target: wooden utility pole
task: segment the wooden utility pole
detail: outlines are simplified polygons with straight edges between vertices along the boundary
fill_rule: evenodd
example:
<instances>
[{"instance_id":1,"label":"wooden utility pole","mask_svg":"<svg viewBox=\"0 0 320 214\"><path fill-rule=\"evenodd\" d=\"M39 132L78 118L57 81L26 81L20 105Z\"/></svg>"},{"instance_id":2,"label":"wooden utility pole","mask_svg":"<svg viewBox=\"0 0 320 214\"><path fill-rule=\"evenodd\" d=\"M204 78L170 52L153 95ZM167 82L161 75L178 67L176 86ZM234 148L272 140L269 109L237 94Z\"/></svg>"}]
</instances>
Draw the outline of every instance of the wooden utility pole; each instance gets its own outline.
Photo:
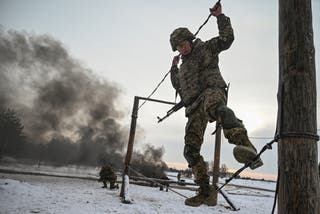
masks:
<instances>
[{"instance_id":1,"label":"wooden utility pole","mask_svg":"<svg viewBox=\"0 0 320 214\"><path fill-rule=\"evenodd\" d=\"M279 178L278 213L297 214L320 214L319 193L319 183L317 141L316 83L315 64L315 54L313 36L312 19L311 0L279 0L279 77L278 100L278 125L277 132L280 136L278 147Z\"/></svg>"}]
</instances>

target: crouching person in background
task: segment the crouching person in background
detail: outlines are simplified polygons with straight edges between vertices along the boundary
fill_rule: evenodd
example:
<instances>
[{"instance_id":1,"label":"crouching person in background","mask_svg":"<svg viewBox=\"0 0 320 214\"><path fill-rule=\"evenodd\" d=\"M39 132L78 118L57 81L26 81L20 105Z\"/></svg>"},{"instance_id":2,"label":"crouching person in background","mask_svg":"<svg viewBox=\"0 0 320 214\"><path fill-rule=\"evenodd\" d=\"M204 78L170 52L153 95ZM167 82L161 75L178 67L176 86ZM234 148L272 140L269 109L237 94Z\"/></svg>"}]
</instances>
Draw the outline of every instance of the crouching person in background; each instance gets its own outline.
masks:
<instances>
[{"instance_id":1,"label":"crouching person in background","mask_svg":"<svg viewBox=\"0 0 320 214\"><path fill-rule=\"evenodd\" d=\"M114 171L110 165L107 164L103 166L102 167L99 174L100 177L98 181L101 182L103 182L103 187L101 188L107 188L107 184L109 181L110 185L110 189L115 189L115 188L119 189L118 185L119 184L115 185L117 178L117 177Z\"/></svg>"}]
</instances>

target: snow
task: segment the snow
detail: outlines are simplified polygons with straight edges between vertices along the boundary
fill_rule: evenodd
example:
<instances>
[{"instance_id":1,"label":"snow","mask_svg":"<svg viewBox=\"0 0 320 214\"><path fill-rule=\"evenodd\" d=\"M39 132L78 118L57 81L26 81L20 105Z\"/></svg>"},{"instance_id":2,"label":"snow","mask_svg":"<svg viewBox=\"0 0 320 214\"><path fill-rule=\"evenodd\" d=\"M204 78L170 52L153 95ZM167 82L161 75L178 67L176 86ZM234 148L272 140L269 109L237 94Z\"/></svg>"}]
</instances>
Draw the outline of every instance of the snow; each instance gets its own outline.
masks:
<instances>
[{"instance_id":1,"label":"snow","mask_svg":"<svg viewBox=\"0 0 320 214\"><path fill-rule=\"evenodd\" d=\"M128 175L124 175L124 197L123 201L126 203L131 203L131 200L129 192L129 187L130 181L129 181L130 179Z\"/></svg>"},{"instance_id":2,"label":"snow","mask_svg":"<svg viewBox=\"0 0 320 214\"><path fill-rule=\"evenodd\" d=\"M230 209L227 203L219 193L218 206L210 207L203 205L197 208L185 206L184 203L185 198L172 192L159 191L159 188L141 186L130 184L129 189L132 204L123 204L119 196L121 188L117 190L113 190L102 188L102 184L97 182L98 181L73 178L67 178L44 176L0 173L0 213L6 214L17 213L73 213L77 214L100 213L140 213L138 214L149 213L226 213L248 214L255 213L260 214L267 213L271 213L274 197L274 193L270 192L232 186L226 186L225 190L231 200L241 209L235 212ZM231 181L239 185L247 185L265 188L273 190L275 186L275 182L254 181L238 179ZM193 196L195 192L189 190L173 189L188 197Z\"/></svg>"}]
</instances>

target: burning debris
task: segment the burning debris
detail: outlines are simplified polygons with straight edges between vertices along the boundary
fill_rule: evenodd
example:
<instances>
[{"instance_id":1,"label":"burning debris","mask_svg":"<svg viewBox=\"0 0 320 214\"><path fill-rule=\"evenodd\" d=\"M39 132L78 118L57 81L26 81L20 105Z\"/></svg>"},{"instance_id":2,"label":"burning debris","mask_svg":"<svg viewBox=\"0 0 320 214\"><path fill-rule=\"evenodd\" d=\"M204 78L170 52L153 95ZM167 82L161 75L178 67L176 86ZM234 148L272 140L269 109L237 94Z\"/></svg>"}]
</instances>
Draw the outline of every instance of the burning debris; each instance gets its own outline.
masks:
<instances>
[{"instance_id":1,"label":"burning debris","mask_svg":"<svg viewBox=\"0 0 320 214\"><path fill-rule=\"evenodd\" d=\"M21 120L27 140L23 145L23 156L34 160L49 161L58 164L83 164L94 165L108 163L117 168L122 168L124 150L127 140L127 130L118 123L123 115L116 105L121 91L119 86L96 77L90 69L86 68L79 62L70 56L63 44L49 35L35 35L30 33L4 29L0 27L0 108L6 108L13 109ZM143 154L148 156L145 162L140 153L136 155L139 159L139 164L158 164L164 152L158 153L160 151L150 146Z\"/></svg>"}]
</instances>

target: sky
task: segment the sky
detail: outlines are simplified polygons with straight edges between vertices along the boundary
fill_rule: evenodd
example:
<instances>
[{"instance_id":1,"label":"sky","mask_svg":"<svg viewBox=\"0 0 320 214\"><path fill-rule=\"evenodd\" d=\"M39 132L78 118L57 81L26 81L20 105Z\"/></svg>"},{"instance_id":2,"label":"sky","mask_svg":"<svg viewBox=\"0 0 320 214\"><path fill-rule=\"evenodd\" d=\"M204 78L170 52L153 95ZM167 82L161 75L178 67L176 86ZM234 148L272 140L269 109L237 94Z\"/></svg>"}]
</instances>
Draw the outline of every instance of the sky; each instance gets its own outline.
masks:
<instances>
[{"instance_id":1,"label":"sky","mask_svg":"<svg viewBox=\"0 0 320 214\"><path fill-rule=\"evenodd\" d=\"M134 1L114 0L105 1L101 0L71 0L67 1L31 0L27 1L17 0L0 0L0 24L2 28L24 31L37 35L48 34L60 41L73 57L86 67L90 68L98 78L107 80L117 85L122 91L119 101L119 110L123 111L125 115L120 123L129 127L134 96L147 97L168 71L170 67L172 59L177 53L172 52L169 42L169 34L178 27L187 27L194 33L209 15L209 7L213 6L215 2L205 1L179 0L171 1L167 0L157 1L138 0ZM224 78L230 85L228 105L244 123L253 142L259 150L272 139L275 131L277 112L278 68L278 1L273 0L267 1L245 0L241 1L222 0L222 10L231 20L235 36L235 41L229 49L221 53L219 66ZM184 128L186 121L183 109L158 125L156 117L164 115L172 106L149 102L139 109L138 120L138 126L137 139L136 147L142 146L147 143L157 146L163 146L165 150L164 159L170 166L185 167L186 162L183 156L183 146ZM320 0L312 0L313 16L314 41L316 52L316 69L319 68L320 56L319 52L320 46ZM277 171L277 148L275 144L272 150L266 151L262 156L265 165L253 173L270 174L275 175ZM208 125L204 143L201 152L207 162L213 160L214 144L214 137L210 134L215 128L214 123ZM232 153L233 146L223 139L220 163L225 163L229 169L236 169L242 166L234 160ZM175 92L168 77L151 98L169 101L174 101ZM197 36L204 41L216 36L218 32L215 17L211 18Z\"/></svg>"}]
</instances>

